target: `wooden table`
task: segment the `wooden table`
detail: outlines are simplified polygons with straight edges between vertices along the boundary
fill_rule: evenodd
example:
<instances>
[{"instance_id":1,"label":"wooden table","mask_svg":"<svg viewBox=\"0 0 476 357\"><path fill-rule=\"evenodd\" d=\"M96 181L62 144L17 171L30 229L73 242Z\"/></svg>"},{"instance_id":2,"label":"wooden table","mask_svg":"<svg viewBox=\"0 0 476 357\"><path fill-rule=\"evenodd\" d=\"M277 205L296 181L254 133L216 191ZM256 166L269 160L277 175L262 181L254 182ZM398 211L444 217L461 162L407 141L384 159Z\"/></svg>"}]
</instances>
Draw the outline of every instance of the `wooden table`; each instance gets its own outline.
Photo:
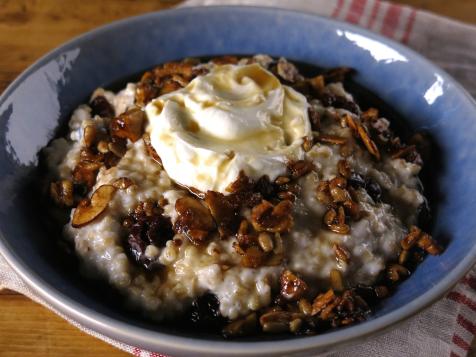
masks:
<instances>
[{"instance_id":1,"label":"wooden table","mask_svg":"<svg viewBox=\"0 0 476 357\"><path fill-rule=\"evenodd\" d=\"M167 8L181 1L147 0L136 1L126 0L44 0L40 1L16 0L0 0L0 92L23 70L46 52L74 36L106 23L126 17ZM118 350L103 342L83 333L46 309L23 296L10 291L2 291L0 295L0 356L25 356L29 355L42 356L127 356L128 354ZM476 23L476 1L468 0L402 0L397 2L419 7L471 23Z\"/></svg>"}]
</instances>

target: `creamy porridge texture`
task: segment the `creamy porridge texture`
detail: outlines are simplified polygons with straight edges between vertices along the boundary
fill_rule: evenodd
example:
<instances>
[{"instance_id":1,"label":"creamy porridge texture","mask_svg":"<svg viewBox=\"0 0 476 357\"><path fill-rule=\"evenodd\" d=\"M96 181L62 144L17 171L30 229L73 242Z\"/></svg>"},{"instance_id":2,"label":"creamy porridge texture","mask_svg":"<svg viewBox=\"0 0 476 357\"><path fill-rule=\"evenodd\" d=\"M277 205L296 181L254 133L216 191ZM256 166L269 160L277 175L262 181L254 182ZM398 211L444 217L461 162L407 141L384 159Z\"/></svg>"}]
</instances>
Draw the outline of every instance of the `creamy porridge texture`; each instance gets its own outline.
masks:
<instances>
[{"instance_id":1,"label":"creamy porridge texture","mask_svg":"<svg viewBox=\"0 0 476 357\"><path fill-rule=\"evenodd\" d=\"M79 106L70 117L68 137L54 140L45 150L51 182L50 194L56 203L70 210L70 221L64 228L64 235L72 242L89 273L101 275L151 318L161 320L192 313L192 320L197 322L203 305L212 306L210 314L219 320L225 336L238 336L258 331L271 332L313 333L363 320L370 310L371 302L389 294L394 284L409 274L408 267L426 253L439 254L439 248L430 236L416 227L419 212L425 201L418 176L423 163L417 151L418 137L409 145L402 143L390 128L390 122L374 108L362 110L342 85L349 69L340 68L305 77L289 61L258 55L250 58L223 57L204 63L191 60L166 64L144 74L141 80L116 93L99 88L93 93L89 104Z\"/></svg>"}]
</instances>

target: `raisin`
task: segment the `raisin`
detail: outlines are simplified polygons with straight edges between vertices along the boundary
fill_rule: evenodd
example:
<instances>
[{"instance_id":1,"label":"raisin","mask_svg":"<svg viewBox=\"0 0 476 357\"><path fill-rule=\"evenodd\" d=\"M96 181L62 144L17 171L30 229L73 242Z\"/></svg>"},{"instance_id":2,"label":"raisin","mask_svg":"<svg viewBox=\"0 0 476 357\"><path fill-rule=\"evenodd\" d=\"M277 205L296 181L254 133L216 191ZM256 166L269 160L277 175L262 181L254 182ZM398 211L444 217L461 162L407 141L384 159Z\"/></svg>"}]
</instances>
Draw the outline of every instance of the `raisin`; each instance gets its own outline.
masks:
<instances>
[{"instance_id":1,"label":"raisin","mask_svg":"<svg viewBox=\"0 0 476 357\"><path fill-rule=\"evenodd\" d=\"M106 117L110 118L114 117L115 112L114 109L107 99L103 96L97 96L90 102L90 106L92 110L92 116L98 115L101 117Z\"/></svg>"},{"instance_id":2,"label":"raisin","mask_svg":"<svg viewBox=\"0 0 476 357\"><path fill-rule=\"evenodd\" d=\"M208 293L200 297L199 297L193 301L189 314L189 318L190 322L199 328L215 330L220 328L225 324L225 320L220 313L219 308L219 301L217 297L213 294Z\"/></svg>"},{"instance_id":3,"label":"raisin","mask_svg":"<svg viewBox=\"0 0 476 357\"><path fill-rule=\"evenodd\" d=\"M380 185L375 181L369 178L367 178L365 184L365 188L367 192L374 201L376 202L380 201L382 193L382 191Z\"/></svg>"}]
</instances>

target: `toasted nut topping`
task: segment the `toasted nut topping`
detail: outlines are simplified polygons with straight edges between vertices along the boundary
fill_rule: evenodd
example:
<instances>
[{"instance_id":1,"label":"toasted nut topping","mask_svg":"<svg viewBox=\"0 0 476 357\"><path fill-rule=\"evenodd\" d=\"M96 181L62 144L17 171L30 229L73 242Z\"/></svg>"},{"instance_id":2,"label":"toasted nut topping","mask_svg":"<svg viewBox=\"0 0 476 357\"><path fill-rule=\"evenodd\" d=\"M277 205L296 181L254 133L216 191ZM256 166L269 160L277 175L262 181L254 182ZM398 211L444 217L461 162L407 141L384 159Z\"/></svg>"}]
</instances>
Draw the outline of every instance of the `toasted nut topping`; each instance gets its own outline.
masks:
<instances>
[{"instance_id":1,"label":"toasted nut topping","mask_svg":"<svg viewBox=\"0 0 476 357\"><path fill-rule=\"evenodd\" d=\"M115 118L111 121L110 125L110 129L111 135L121 138L128 139L133 142L137 141L141 138L143 134L143 130L145 119L145 113L141 109L136 107L129 110Z\"/></svg>"},{"instance_id":2,"label":"toasted nut topping","mask_svg":"<svg viewBox=\"0 0 476 357\"><path fill-rule=\"evenodd\" d=\"M372 155L378 160L381 158L380 153L376 145L370 138L367 132L362 125L358 125L358 133L362 141L367 149L370 153Z\"/></svg>"},{"instance_id":3,"label":"toasted nut topping","mask_svg":"<svg viewBox=\"0 0 476 357\"><path fill-rule=\"evenodd\" d=\"M291 175L294 179L301 177L305 175L315 168L312 162L304 160L299 160L297 161L291 161L287 163L288 170L290 171Z\"/></svg>"},{"instance_id":4,"label":"toasted nut topping","mask_svg":"<svg viewBox=\"0 0 476 357\"><path fill-rule=\"evenodd\" d=\"M441 253L441 249L431 237L431 236L425 233L423 233L417 243L419 247L423 249L428 253L432 255L438 255Z\"/></svg>"},{"instance_id":5,"label":"toasted nut topping","mask_svg":"<svg viewBox=\"0 0 476 357\"><path fill-rule=\"evenodd\" d=\"M255 246L251 246L244 251L244 254L241 259L241 265L245 267L252 268L256 268L262 265L263 265L264 260L265 258L265 254L259 247Z\"/></svg>"},{"instance_id":6,"label":"toasted nut topping","mask_svg":"<svg viewBox=\"0 0 476 357\"><path fill-rule=\"evenodd\" d=\"M402 277L406 277L410 275L410 271L408 269L401 265L397 264L393 264L388 267L387 271L387 275L389 279L393 282L395 282L399 281Z\"/></svg>"},{"instance_id":7,"label":"toasted nut topping","mask_svg":"<svg viewBox=\"0 0 476 357\"><path fill-rule=\"evenodd\" d=\"M72 207L74 202L73 197L73 183L69 180L62 180L57 182L52 182L50 185L50 196L58 206L63 207Z\"/></svg>"},{"instance_id":8,"label":"toasted nut topping","mask_svg":"<svg viewBox=\"0 0 476 357\"><path fill-rule=\"evenodd\" d=\"M261 248L264 252L269 252L273 250L274 248L274 244L272 239L269 233L263 232L261 232L258 236L258 242Z\"/></svg>"},{"instance_id":9,"label":"toasted nut topping","mask_svg":"<svg viewBox=\"0 0 476 357\"><path fill-rule=\"evenodd\" d=\"M200 244L206 239L215 228L215 224L211 214L207 207L206 207L197 199L187 196L178 199L175 204L175 207L178 217L175 222L174 227L175 232L184 234L195 244Z\"/></svg>"},{"instance_id":10,"label":"toasted nut topping","mask_svg":"<svg viewBox=\"0 0 476 357\"><path fill-rule=\"evenodd\" d=\"M292 320L289 325L290 332L295 333L297 333L300 329L302 325L303 321L303 320L299 318L295 318L297 319Z\"/></svg>"},{"instance_id":11,"label":"toasted nut topping","mask_svg":"<svg viewBox=\"0 0 476 357\"><path fill-rule=\"evenodd\" d=\"M387 287L385 286L378 286L374 288L374 290L376 295L378 299L384 298L389 295L389 291Z\"/></svg>"},{"instance_id":12,"label":"toasted nut topping","mask_svg":"<svg viewBox=\"0 0 476 357\"><path fill-rule=\"evenodd\" d=\"M234 321L225 326L222 332L225 337L233 337L244 336L255 333L257 329L258 321L257 316L255 312L253 312L245 317Z\"/></svg>"},{"instance_id":13,"label":"toasted nut topping","mask_svg":"<svg viewBox=\"0 0 476 357\"><path fill-rule=\"evenodd\" d=\"M369 109L361 113L361 120L365 122L368 121L372 121L377 120L379 116L379 112L378 109L374 108L369 108Z\"/></svg>"},{"instance_id":14,"label":"toasted nut topping","mask_svg":"<svg viewBox=\"0 0 476 357\"><path fill-rule=\"evenodd\" d=\"M336 257L337 260L345 263L348 263L350 259L350 253L347 249L336 243L332 245L334 246L333 247Z\"/></svg>"},{"instance_id":15,"label":"toasted nut topping","mask_svg":"<svg viewBox=\"0 0 476 357\"><path fill-rule=\"evenodd\" d=\"M94 192L89 200L83 200L74 211L72 221L72 227L78 228L83 226L89 223L99 216L108 206L113 196L116 191L116 187L109 185L102 185Z\"/></svg>"},{"instance_id":16,"label":"toasted nut topping","mask_svg":"<svg viewBox=\"0 0 476 357\"><path fill-rule=\"evenodd\" d=\"M111 184L115 187L122 190L126 189L135 183L130 179L126 177L121 177L117 179Z\"/></svg>"},{"instance_id":17,"label":"toasted nut topping","mask_svg":"<svg viewBox=\"0 0 476 357\"><path fill-rule=\"evenodd\" d=\"M339 177L339 176L329 181L329 188L332 189L336 187L342 188L346 188L347 186L347 180L343 177Z\"/></svg>"},{"instance_id":18,"label":"toasted nut topping","mask_svg":"<svg viewBox=\"0 0 476 357\"><path fill-rule=\"evenodd\" d=\"M162 166L162 162L160 157L159 156L156 151L151 144L150 138L149 134L145 133L143 136L144 143L146 148L146 150L149 156L160 165Z\"/></svg>"},{"instance_id":19,"label":"toasted nut topping","mask_svg":"<svg viewBox=\"0 0 476 357\"><path fill-rule=\"evenodd\" d=\"M290 178L285 176L280 176L276 178L275 183L275 184L280 185L286 184L286 183L290 182Z\"/></svg>"},{"instance_id":20,"label":"toasted nut topping","mask_svg":"<svg viewBox=\"0 0 476 357\"><path fill-rule=\"evenodd\" d=\"M281 275L280 280L280 287L281 285L280 291L281 295L286 299L295 301L300 299L307 291L308 287L307 283L289 270L284 270Z\"/></svg>"},{"instance_id":21,"label":"toasted nut topping","mask_svg":"<svg viewBox=\"0 0 476 357\"><path fill-rule=\"evenodd\" d=\"M127 150L127 143L125 139L122 139L113 137L111 142L108 143L108 150L114 154L116 156L120 158L124 156Z\"/></svg>"},{"instance_id":22,"label":"toasted nut topping","mask_svg":"<svg viewBox=\"0 0 476 357\"><path fill-rule=\"evenodd\" d=\"M301 79L302 77L299 73L299 72L295 65L289 62L285 59L284 58L280 58L277 63L277 74L283 79L289 82L293 83Z\"/></svg>"},{"instance_id":23,"label":"toasted nut topping","mask_svg":"<svg viewBox=\"0 0 476 357\"><path fill-rule=\"evenodd\" d=\"M339 207L337 213L334 208L330 207L323 217L323 221L327 228L333 232L344 235L350 233L350 226L345 223L345 213L343 207Z\"/></svg>"},{"instance_id":24,"label":"toasted nut topping","mask_svg":"<svg viewBox=\"0 0 476 357\"><path fill-rule=\"evenodd\" d=\"M347 140L346 138L335 135L328 135L322 134L317 137L317 140L320 142L338 145L342 145L346 144Z\"/></svg>"},{"instance_id":25,"label":"toasted nut topping","mask_svg":"<svg viewBox=\"0 0 476 357\"><path fill-rule=\"evenodd\" d=\"M346 160L340 160L337 165L339 174L345 178L347 178L347 179L351 177L351 170L350 166Z\"/></svg>"},{"instance_id":26,"label":"toasted nut topping","mask_svg":"<svg viewBox=\"0 0 476 357\"><path fill-rule=\"evenodd\" d=\"M331 289L326 292L327 293L321 294L319 294L314 300L312 306L312 310L311 315L314 316L321 312L324 308L332 302L336 297L333 290Z\"/></svg>"},{"instance_id":27,"label":"toasted nut topping","mask_svg":"<svg viewBox=\"0 0 476 357\"><path fill-rule=\"evenodd\" d=\"M416 146L414 145L410 145L400 149L394 153L392 154L391 158L394 159L403 158L412 153L416 151Z\"/></svg>"},{"instance_id":28,"label":"toasted nut topping","mask_svg":"<svg viewBox=\"0 0 476 357\"><path fill-rule=\"evenodd\" d=\"M311 150L314 143L313 142L313 138L308 136L307 136L303 138L303 142L302 146L304 151L307 152L309 152Z\"/></svg>"},{"instance_id":29,"label":"toasted nut topping","mask_svg":"<svg viewBox=\"0 0 476 357\"><path fill-rule=\"evenodd\" d=\"M97 143L97 149L100 153L104 154L108 152L109 152L109 146L108 142L102 140Z\"/></svg>"},{"instance_id":30,"label":"toasted nut topping","mask_svg":"<svg viewBox=\"0 0 476 357\"><path fill-rule=\"evenodd\" d=\"M94 143L96 139L96 133L97 135L96 127L93 125L88 125L84 127L83 134L83 138L84 146L89 147L91 147Z\"/></svg>"},{"instance_id":31,"label":"toasted nut topping","mask_svg":"<svg viewBox=\"0 0 476 357\"><path fill-rule=\"evenodd\" d=\"M258 231L279 232L286 232L290 230L293 224L292 210L293 206L290 200L281 201L275 206L264 199L259 205L255 206L252 210L251 215L253 227Z\"/></svg>"},{"instance_id":32,"label":"toasted nut topping","mask_svg":"<svg viewBox=\"0 0 476 357\"><path fill-rule=\"evenodd\" d=\"M338 292L342 292L345 288L344 289L344 284L342 274L339 270L335 269L332 269L330 273L330 282L333 290Z\"/></svg>"},{"instance_id":33,"label":"toasted nut topping","mask_svg":"<svg viewBox=\"0 0 476 357\"><path fill-rule=\"evenodd\" d=\"M325 83L324 78L322 75L318 75L309 79L309 82L312 87L315 91L319 93L323 91L325 86Z\"/></svg>"},{"instance_id":34,"label":"toasted nut topping","mask_svg":"<svg viewBox=\"0 0 476 357\"><path fill-rule=\"evenodd\" d=\"M335 203L344 202L350 200L350 196L347 190L343 189L339 187L334 187L330 189L330 193Z\"/></svg>"},{"instance_id":35,"label":"toasted nut topping","mask_svg":"<svg viewBox=\"0 0 476 357\"><path fill-rule=\"evenodd\" d=\"M303 298L301 298L298 303L298 305L300 312L307 316L311 315L312 311L312 305L307 299Z\"/></svg>"},{"instance_id":36,"label":"toasted nut topping","mask_svg":"<svg viewBox=\"0 0 476 357\"><path fill-rule=\"evenodd\" d=\"M274 333L285 332L290 331L290 322L298 318L304 317L299 313L293 313L286 311L272 311L262 315L260 318L260 323L264 332Z\"/></svg>"},{"instance_id":37,"label":"toasted nut topping","mask_svg":"<svg viewBox=\"0 0 476 357\"><path fill-rule=\"evenodd\" d=\"M404 265L407 261L409 257L409 251L403 249L400 254L399 257L398 261L400 265Z\"/></svg>"}]
</instances>

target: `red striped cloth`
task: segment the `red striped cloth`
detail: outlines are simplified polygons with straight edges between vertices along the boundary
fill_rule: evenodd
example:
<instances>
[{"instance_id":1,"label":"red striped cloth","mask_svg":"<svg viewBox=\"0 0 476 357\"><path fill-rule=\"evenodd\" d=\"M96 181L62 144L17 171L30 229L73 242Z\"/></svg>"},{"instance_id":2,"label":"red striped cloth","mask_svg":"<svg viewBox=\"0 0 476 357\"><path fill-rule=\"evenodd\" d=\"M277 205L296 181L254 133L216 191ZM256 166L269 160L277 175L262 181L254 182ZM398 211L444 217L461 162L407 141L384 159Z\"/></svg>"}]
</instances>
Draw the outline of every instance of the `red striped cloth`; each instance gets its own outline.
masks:
<instances>
[{"instance_id":1,"label":"red striped cloth","mask_svg":"<svg viewBox=\"0 0 476 357\"><path fill-rule=\"evenodd\" d=\"M236 4L270 6L304 11L334 18L361 26L406 44L415 49L444 68L462 83L472 95L476 95L476 28L406 6L402 6L377 0L190 0L185 2L184 6L211 5L232 5ZM385 356L439 356L460 357L472 355L471 348L476 332L476 267L444 298L428 309L407 321L392 331L380 336L369 339L349 349L327 354L332 357ZM9 288L17 291L44 305L67 320L67 318L43 301L17 277L0 255L0 288ZM143 357L165 357L159 353L147 351L116 341L69 320L73 324L85 332L136 356Z\"/></svg>"}]
</instances>

